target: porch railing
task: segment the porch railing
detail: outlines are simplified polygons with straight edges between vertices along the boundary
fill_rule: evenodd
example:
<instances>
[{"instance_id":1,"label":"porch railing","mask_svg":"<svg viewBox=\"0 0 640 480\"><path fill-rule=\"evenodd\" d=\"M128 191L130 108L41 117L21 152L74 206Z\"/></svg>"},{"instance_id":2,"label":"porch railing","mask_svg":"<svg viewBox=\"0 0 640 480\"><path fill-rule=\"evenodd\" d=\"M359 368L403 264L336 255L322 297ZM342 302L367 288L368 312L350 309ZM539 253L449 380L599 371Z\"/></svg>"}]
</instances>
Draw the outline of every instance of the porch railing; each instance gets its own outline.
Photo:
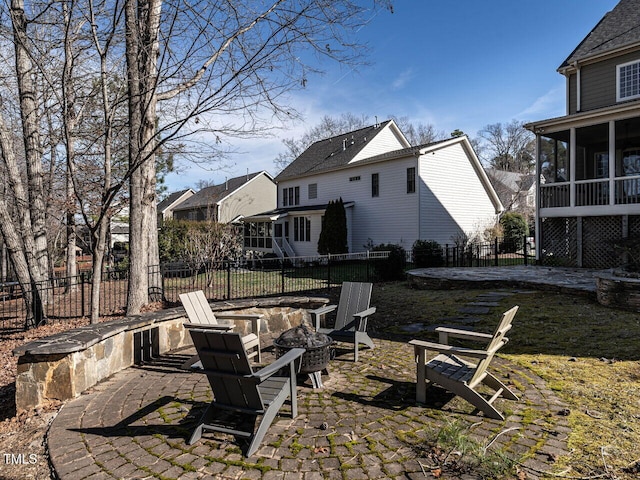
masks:
<instances>
[{"instance_id":1,"label":"porch railing","mask_svg":"<svg viewBox=\"0 0 640 480\"><path fill-rule=\"evenodd\" d=\"M631 204L636 204L640 203L640 176L629 177L617 178L615 181L615 194L616 204L622 205Z\"/></svg>"},{"instance_id":2,"label":"porch railing","mask_svg":"<svg viewBox=\"0 0 640 480\"><path fill-rule=\"evenodd\" d=\"M540 208L549 208L566 207L570 206L570 183L562 183L560 184L549 184L541 185L540 192Z\"/></svg>"},{"instance_id":3,"label":"porch railing","mask_svg":"<svg viewBox=\"0 0 640 480\"><path fill-rule=\"evenodd\" d=\"M576 206L590 206L609 205L610 201L609 188L609 180L595 179L597 180L588 180L576 181L575 185L576 191Z\"/></svg>"},{"instance_id":4,"label":"porch railing","mask_svg":"<svg viewBox=\"0 0 640 480\"><path fill-rule=\"evenodd\" d=\"M575 190L575 206L579 207L588 206L611 206L610 179L590 179L571 182L540 185L540 208L571 207L571 188ZM614 179L614 205L640 204L640 175L636 176L620 177Z\"/></svg>"}]
</instances>

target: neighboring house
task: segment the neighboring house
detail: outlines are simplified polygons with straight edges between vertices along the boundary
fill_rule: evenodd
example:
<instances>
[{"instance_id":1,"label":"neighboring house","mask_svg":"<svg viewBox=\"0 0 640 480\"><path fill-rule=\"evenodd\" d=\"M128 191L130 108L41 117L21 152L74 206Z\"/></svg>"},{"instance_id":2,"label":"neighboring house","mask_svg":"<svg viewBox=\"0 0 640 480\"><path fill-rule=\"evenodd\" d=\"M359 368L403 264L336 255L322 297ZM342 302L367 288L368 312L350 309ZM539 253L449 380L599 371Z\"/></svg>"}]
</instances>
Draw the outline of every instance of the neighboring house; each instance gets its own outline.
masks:
<instances>
[{"instance_id":1,"label":"neighboring house","mask_svg":"<svg viewBox=\"0 0 640 480\"><path fill-rule=\"evenodd\" d=\"M173 211L175 207L195 194L195 192L191 189L187 189L172 193L160 202L157 207L158 217L158 226L162 225L164 221L173 219Z\"/></svg>"},{"instance_id":2,"label":"neighboring house","mask_svg":"<svg viewBox=\"0 0 640 480\"><path fill-rule=\"evenodd\" d=\"M531 225L535 220L535 210L536 186L535 175L531 174L524 174L495 169L489 167L486 172L500 200L504 207L505 211L512 211L522 214Z\"/></svg>"},{"instance_id":3,"label":"neighboring house","mask_svg":"<svg viewBox=\"0 0 640 480\"><path fill-rule=\"evenodd\" d=\"M558 71L566 77L567 116L529 123L526 127L536 134L538 147L537 170L538 186L537 243L543 262L597 268L609 268L620 263L612 248L612 241L625 237L640 235L640 0L621 0L595 27L561 65Z\"/></svg>"},{"instance_id":4,"label":"neighboring house","mask_svg":"<svg viewBox=\"0 0 640 480\"><path fill-rule=\"evenodd\" d=\"M372 244L393 243L410 250L416 239L434 240L442 244L453 243L455 238L493 226L502 206L466 136L454 138L412 148L393 120L315 142L277 176L278 190L277 208L245 219L245 248L254 250L272 251L281 256L316 256L323 215L329 202L342 198L346 210L349 252L363 252Z\"/></svg>"},{"instance_id":5,"label":"neighboring house","mask_svg":"<svg viewBox=\"0 0 640 480\"><path fill-rule=\"evenodd\" d=\"M180 203L173 208L173 218L179 220L189 220L202 221L209 220L224 223L231 223L236 222L247 216L276 207L276 187L274 179L267 172L263 171L232 178L222 184L204 188Z\"/></svg>"}]
</instances>

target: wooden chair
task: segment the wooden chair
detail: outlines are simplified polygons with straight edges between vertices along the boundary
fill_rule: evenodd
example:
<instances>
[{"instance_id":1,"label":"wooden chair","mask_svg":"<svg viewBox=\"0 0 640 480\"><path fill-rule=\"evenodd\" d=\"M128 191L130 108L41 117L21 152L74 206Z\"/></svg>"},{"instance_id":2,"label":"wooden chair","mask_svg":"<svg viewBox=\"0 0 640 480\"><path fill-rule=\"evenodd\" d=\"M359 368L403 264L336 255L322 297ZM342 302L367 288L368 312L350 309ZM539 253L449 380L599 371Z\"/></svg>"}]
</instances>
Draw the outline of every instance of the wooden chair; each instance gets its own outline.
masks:
<instances>
[{"instance_id":1,"label":"wooden chair","mask_svg":"<svg viewBox=\"0 0 640 480\"><path fill-rule=\"evenodd\" d=\"M439 343L416 340L408 342L414 346L417 365L417 377L416 402L425 403L427 383L432 382L463 398L491 418L504 420L503 416L492 404L500 396L512 400L518 400L517 396L503 383L487 370L495 354L509 340L504 336L511 328L512 321L519 307L515 306L503 314L493 335L442 327L436 329L439 333ZM486 342L487 346L484 350L480 350L451 346L447 345L449 337ZM482 384L496 392L489 398L485 398L476 388ZM428 359L426 353L429 349L438 353L435 357ZM474 360L466 360L460 357L466 357Z\"/></svg>"},{"instance_id":2,"label":"wooden chair","mask_svg":"<svg viewBox=\"0 0 640 480\"><path fill-rule=\"evenodd\" d=\"M214 431L226 433L250 440L245 456L251 456L259 447L269 427L288 397L291 401L291 417L297 417L296 377L298 361L305 349L293 348L271 364L253 373L241 336L237 333L222 332L210 326L184 324L190 333L203 365L203 372L207 376L213 392L214 399L206 410L190 438L187 444L192 444L199 440L205 431Z\"/></svg>"},{"instance_id":3,"label":"wooden chair","mask_svg":"<svg viewBox=\"0 0 640 480\"><path fill-rule=\"evenodd\" d=\"M344 282L342 286L341 293L338 305L328 305L310 312L317 332L324 333L328 335L336 341L354 343L354 362L358 361L359 344L363 344L374 350L375 346L367 331L368 317L376 312L376 307L369 307L372 289L372 283ZM321 328L321 317L337 309L336 320L333 328Z\"/></svg>"},{"instance_id":4,"label":"wooden chair","mask_svg":"<svg viewBox=\"0 0 640 480\"><path fill-rule=\"evenodd\" d=\"M259 335L262 315L250 314L236 314L222 313L214 314L208 301L205 296L203 290L180 294L179 296L185 310L190 323L204 325L220 325L217 320L242 320L251 322L251 333L242 337L244 346L247 351L250 358L254 358L259 364L261 361L261 351ZM193 357L190 361L192 366L197 361L197 357ZM224 330L228 330L232 327L219 326Z\"/></svg>"}]
</instances>

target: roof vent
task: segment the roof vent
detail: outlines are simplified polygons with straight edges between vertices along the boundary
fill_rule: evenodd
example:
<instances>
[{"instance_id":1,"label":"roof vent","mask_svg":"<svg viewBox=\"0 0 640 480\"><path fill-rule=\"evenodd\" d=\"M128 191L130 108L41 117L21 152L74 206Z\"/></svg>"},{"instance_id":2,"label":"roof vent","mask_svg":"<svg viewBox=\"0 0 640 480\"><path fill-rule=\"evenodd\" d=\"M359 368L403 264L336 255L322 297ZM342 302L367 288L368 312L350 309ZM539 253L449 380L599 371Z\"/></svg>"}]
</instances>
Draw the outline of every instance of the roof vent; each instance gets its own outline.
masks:
<instances>
[{"instance_id":1,"label":"roof vent","mask_svg":"<svg viewBox=\"0 0 640 480\"><path fill-rule=\"evenodd\" d=\"M345 138L343 141L343 151L345 151L347 146L347 141Z\"/></svg>"}]
</instances>

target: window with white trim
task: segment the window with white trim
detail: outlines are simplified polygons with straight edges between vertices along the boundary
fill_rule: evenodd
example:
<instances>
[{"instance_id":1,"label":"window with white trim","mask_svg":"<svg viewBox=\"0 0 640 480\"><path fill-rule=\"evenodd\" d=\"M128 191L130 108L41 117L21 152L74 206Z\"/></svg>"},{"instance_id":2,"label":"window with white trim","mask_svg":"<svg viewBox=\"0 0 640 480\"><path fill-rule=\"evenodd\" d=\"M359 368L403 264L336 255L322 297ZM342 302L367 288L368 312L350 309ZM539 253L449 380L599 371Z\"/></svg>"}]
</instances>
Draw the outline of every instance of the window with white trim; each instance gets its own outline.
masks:
<instances>
[{"instance_id":1,"label":"window with white trim","mask_svg":"<svg viewBox=\"0 0 640 480\"><path fill-rule=\"evenodd\" d=\"M300 186L295 187L283 188L283 207L291 206L295 206L300 204Z\"/></svg>"},{"instance_id":2,"label":"window with white trim","mask_svg":"<svg viewBox=\"0 0 640 480\"><path fill-rule=\"evenodd\" d=\"M416 169L415 167L411 167L406 170L407 176L407 193L415 193L416 189Z\"/></svg>"},{"instance_id":3,"label":"window with white trim","mask_svg":"<svg viewBox=\"0 0 640 480\"><path fill-rule=\"evenodd\" d=\"M294 241L307 241L307 242L311 241L311 223L310 218L306 217L293 217L294 229Z\"/></svg>"},{"instance_id":4,"label":"window with white trim","mask_svg":"<svg viewBox=\"0 0 640 480\"><path fill-rule=\"evenodd\" d=\"M640 98L640 60L635 60L635 61L622 64L617 66L617 101L623 101L638 98Z\"/></svg>"}]
</instances>

